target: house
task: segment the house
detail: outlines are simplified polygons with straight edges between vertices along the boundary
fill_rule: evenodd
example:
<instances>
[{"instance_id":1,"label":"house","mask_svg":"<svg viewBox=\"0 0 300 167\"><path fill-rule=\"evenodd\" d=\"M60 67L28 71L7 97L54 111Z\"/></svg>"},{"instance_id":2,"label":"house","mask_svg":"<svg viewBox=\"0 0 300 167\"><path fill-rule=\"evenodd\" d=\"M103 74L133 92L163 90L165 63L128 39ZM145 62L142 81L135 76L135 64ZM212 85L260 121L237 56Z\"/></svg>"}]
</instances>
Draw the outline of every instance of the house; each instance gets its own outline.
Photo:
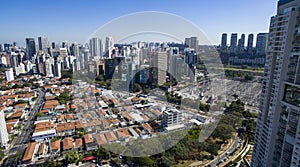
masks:
<instances>
[{"instance_id":1,"label":"house","mask_svg":"<svg viewBox=\"0 0 300 167\"><path fill-rule=\"evenodd\" d=\"M67 135L71 136L72 135L74 130L75 130L75 123L73 122L67 122L69 123L58 124L57 127L56 132L57 130L58 135L63 136L69 136Z\"/></svg>"},{"instance_id":2,"label":"house","mask_svg":"<svg viewBox=\"0 0 300 167\"><path fill-rule=\"evenodd\" d=\"M24 113L25 112L21 110L17 110L9 117L12 119L23 119L25 115Z\"/></svg>"},{"instance_id":3,"label":"house","mask_svg":"<svg viewBox=\"0 0 300 167\"><path fill-rule=\"evenodd\" d=\"M77 138L75 141L75 147L73 148L77 149L81 149L83 145L83 141L82 138Z\"/></svg>"},{"instance_id":4,"label":"house","mask_svg":"<svg viewBox=\"0 0 300 167\"><path fill-rule=\"evenodd\" d=\"M45 144L43 143L41 143L39 147L37 155L40 156L44 154L45 148Z\"/></svg>"},{"instance_id":5,"label":"house","mask_svg":"<svg viewBox=\"0 0 300 167\"><path fill-rule=\"evenodd\" d=\"M107 144L107 141L104 135L105 134L96 134L96 137L95 135L97 143L99 146L105 144Z\"/></svg>"},{"instance_id":6,"label":"house","mask_svg":"<svg viewBox=\"0 0 300 167\"><path fill-rule=\"evenodd\" d=\"M108 143L113 143L111 142L117 141L118 138L117 138L113 132L107 132L103 134L107 137L106 138Z\"/></svg>"},{"instance_id":7,"label":"house","mask_svg":"<svg viewBox=\"0 0 300 167\"><path fill-rule=\"evenodd\" d=\"M64 138L63 143L63 149L64 151L68 151L73 149L73 139L69 137L70 138Z\"/></svg>"},{"instance_id":8,"label":"house","mask_svg":"<svg viewBox=\"0 0 300 167\"><path fill-rule=\"evenodd\" d=\"M98 149L98 144L94 142L94 140L91 134L85 134L84 137L85 142L85 146L87 151L96 150Z\"/></svg>"},{"instance_id":9,"label":"house","mask_svg":"<svg viewBox=\"0 0 300 167\"><path fill-rule=\"evenodd\" d=\"M24 155L22 160L24 164L25 163L31 163L33 159L34 153L36 146L36 142L32 142L30 143L29 143Z\"/></svg>"},{"instance_id":10,"label":"house","mask_svg":"<svg viewBox=\"0 0 300 167\"><path fill-rule=\"evenodd\" d=\"M57 141L52 141L51 144L51 151L54 153L58 153L60 150L60 140L55 140Z\"/></svg>"}]
</instances>

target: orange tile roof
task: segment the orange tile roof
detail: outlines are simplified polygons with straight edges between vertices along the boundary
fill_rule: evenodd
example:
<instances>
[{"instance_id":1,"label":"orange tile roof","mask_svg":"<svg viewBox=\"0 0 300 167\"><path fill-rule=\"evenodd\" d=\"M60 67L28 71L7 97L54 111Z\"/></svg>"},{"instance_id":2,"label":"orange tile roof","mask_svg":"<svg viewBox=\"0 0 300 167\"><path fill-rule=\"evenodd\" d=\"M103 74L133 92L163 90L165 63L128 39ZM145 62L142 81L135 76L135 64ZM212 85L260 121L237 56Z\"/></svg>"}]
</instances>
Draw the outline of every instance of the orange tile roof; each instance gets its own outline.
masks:
<instances>
[{"instance_id":1,"label":"orange tile roof","mask_svg":"<svg viewBox=\"0 0 300 167\"><path fill-rule=\"evenodd\" d=\"M74 130L75 128L75 124L72 122L68 123L58 124L57 127L57 132L61 132L70 130Z\"/></svg>"},{"instance_id":2,"label":"orange tile roof","mask_svg":"<svg viewBox=\"0 0 300 167\"><path fill-rule=\"evenodd\" d=\"M106 137L108 142L111 142L117 140L117 138L113 132L108 132L104 133Z\"/></svg>"},{"instance_id":3,"label":"orange tile roof","mask_svg":"<svg viewBox=\"0 0 300 167\"><path fill-rule=\"evenodd\" d=\"M91 134L86 134L85 133L84 138L86 145L88 143L92 143L94 140Z\"/></svg>"},{"instance_id":4,"label":"orange tile roof","mask_svg":"<svg viewBox=\"0 0 300 167\"><path fill-rule=\"evenodd\" d=\"M133 127L134 130L139 134L141 134L141 130L137 127Z\"/></svg>"},{"instance_id":5,"label":"orange tile roof","mask_svg":"<svg viewBox=\"0 0 300 167\"><path fill-rule=\"evenodd\" d=\"M142 127L149 131L150 133L152 129L152 128L148 123L144 123L143 125L142 123Z\"/></svg>"},{"instance_id":6,"label":"orange tile roof","mask_svg":"<svg viewBox=\"0 0 300 167\"><path fill-rule=\"evenodd\" d=\"M56 97L57 96L46 96L46 100L54 100Z\"/></svg>"},{"instance_id":7,"label":"orange tile roof","mask_svg":"<svg viewBox=\"0 0 300 167\"><path fill-rule=\"evenodd\" d=\"M77 121L75 122L75 126L78 130L78 128L82 128L83 126L81 122L82 121Z\"/></svg>"},{"instance_id":8,"label":"orange tile roof","mask_svg":"<svg viewBox=\"0 0 300 167\"><path fill-rule=\"evenodd\" d=\"M15 112L9 117L13 119L17 119L21 118L21 117L24 113L24 111L21 111L19 110Z\"/></svg>"},{"instance_id":9,"label":"orange tile roof","mask_svg":"<svg viewBox=\"0 0 300 167\"><path fill-rule=\"evenodd\" d=\"M116 132L119 138L122 137L128 137L132 136L128 130L129 129L123 128L122 129L118 129Z\"/></svg>"},{"instance_id":10,"label":"orange tile roof","mask_svg":"<svg viewBox=\"0 0 300 167\"><path fill-rule=\"evenodd\" d=\"M75 142L75 146L77 147L81 147L83 144L82 138L77 138Z\"/></svg>"},{"instance_id":11,"label":"orange tile roof","mask_svg":"<svg viewBox=\"0 0 300 167\"><path fill-rule=\"evenodd\" d=\"M6 109L6 106L1 106L0 109L1 112L3 110Z\"/></svg>"},{"instance_id":12,"label":"orange tile roof","mask_svg":"<svg viewBox=\"0 0 300 167\"><path fill-rule=\"evenodd\" d=\"M106 138L105 138L104 134L96 134L96 140L99 146L100 145L108 143L107 142Z\"/></svg>"},{"instance_id":13,"label":"orange tile roof","mask_svg":"<svg viewBox=\"0 0 300 167\"><path fill-rule=\"evenodd\" d=\"M49 110L44 110L46 109L39 111L42 113L49 113Z\"/></svg>"},{"instance_id":14,"label":"orange tile roof","mask_svg":"<svg viewBox=\"0 0 300 167\"><path fill-rule=\"evenodd\" d=\"M11 133L12 127L13 129L14 124L10 123L9 125L7 122L6 126L7 132L10 133Z\"/></svg>"},{"instance_id":15,"label":"orange tile roof","mask_svg":"<svg viewBox=\"0 0 300 167\"><path fill-rule=\"evenodd\" d=\"M45 109L48 108L55 108L58 104L59 106L59 104L58 100L47 100L45 103L43 108Z\"/></svg>"},{"instance_id":16,"label":"orange tile roof","mask_svg":"<svg viewBox=\"0 0 300 167\"><path fill-rule=\"evenodd\" d=\"M38 155L42 155L44 152L45 144L43 143L41 143L38 150Z\"/></svg>"},{"instance_id":17,"label":"orange tile roof","mask_svg":"<svg viewBox=\"0 0 300 167\"><path fill-rule=\"evenodd\" d=\"M46 131L47 130L54 129L55 128L55 124L54 124L49 121L45 122L40 122L35 125L35 129L34 132Z\"/></svg>"},{"instance_id":18,"label":"orange tile roof","mask_svg":"<svg viewBox=\"0 0 300 167\"><path fill-rule=\"evenodd\" d=\"M141 98L135 97L134 97L130 100L133 102L137 102L141 101Z\"/></svg>"},{"instance_id":19,"label":"orange tile roof","mask_svg":"<svg viewBox=\"0 0 300 167\"><path fill-rule=\"evenodd\" d=\"M33 142L29 143L25 153L23 157L23 161L31 161L31 160L33 156L36 145L36 142Z\"/></svg>"},{"instance_id":20,"label":"orange tile roof","mask_svg":"<svg viewBox=\"0 0 300 167\"><path fill-rule=\"evenodd\" d=\"M74 117L72 113L69 114L66 114L65 118L68 119L72 119L73 121Z\"/></svg>"},{"instance_id":21,"label":"orange tile roof","mask_svg":"<svg viewBox=\"0 0 300 167\"><path fill-rule=\"evenodd\" d=\"M56 141L51 142L51 150L56 150L60 149L60 140L56 140Z\"/></svg>"},{"instance_id":22,"label":"orange tile roof","mask_svg":"<svg viewBox=\"0 0 300 167\"><path fill-rule=\"evenodd\" d=\"M24 107L28 105L25 103L19 103L21 104L17 104L13 107Z\"/></svg>"},{"instance_id":23,"label":"orange tile roof","mask_svg":"<svg viewBox=\"0 0 300 167\"><path fill-rule=\"evenodd\" d=\"M73 142L72 138L65 138L63 141L63 150L66 150L74 148L73 147Z\"/></svg>"},{"instance_id":24,"label":"orange tile roof","mask_svg":"<svg viewBox=\"0 0 300 167\"><path fill-rule=\"evenodd\" d=\"M60 115L58 115L56 116L58 120L63 120L65 116L62 114Z\"/></svg>"}]
</instances>

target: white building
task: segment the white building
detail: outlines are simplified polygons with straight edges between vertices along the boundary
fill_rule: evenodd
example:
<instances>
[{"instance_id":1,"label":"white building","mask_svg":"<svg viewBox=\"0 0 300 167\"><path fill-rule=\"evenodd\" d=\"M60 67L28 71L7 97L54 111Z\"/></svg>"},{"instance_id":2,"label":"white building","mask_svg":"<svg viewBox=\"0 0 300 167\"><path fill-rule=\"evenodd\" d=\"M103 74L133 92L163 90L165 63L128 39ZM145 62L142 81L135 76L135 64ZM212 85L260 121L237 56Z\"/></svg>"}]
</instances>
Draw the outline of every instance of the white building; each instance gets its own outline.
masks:
<instances>
[{"instance_id":1,"label":"white building","mask_svg":"<svg viewBox=\"0 0 300 167\"><path fill-rule=\"evenodd\" d=\"M165 127L170 127L182 124L182 112L176 109L167 109L163 111L162 118L162 126Z\"/></svg>"},{"instance_id":2,"label":"white building","mask_svg":"<svg viewBox=\"0 0 300 167\"><path fill-rule=\"evenodd\" d=\"M0 111L0 130L1 146L7 148L8 146L8 142L9 140L7 131L6 124L5 120L4 113L3 111Z\"/></svg>"},{"instance_id":3,"label":"white building","mask_svg":"<svg viewBox=\"0 0 300 167\"><path fill-rule=\"evenodd\" d=\"M14 78L13 68L9 68L9 69L5 71L7 81L11 81L15 79Z\"/></svg>"}]
</instances>

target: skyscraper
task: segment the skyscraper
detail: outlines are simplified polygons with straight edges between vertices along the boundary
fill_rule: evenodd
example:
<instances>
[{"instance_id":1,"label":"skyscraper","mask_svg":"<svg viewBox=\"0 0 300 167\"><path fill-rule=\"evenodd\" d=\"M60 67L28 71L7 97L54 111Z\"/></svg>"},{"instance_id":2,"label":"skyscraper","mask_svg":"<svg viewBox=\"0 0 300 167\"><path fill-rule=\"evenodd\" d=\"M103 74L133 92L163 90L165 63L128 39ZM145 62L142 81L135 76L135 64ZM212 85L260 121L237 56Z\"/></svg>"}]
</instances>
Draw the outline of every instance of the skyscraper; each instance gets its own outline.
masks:
<instances>
[{"instance_id":1,"label":"skyscraper","mask_svg":"<svg viewBox=\"0 0 300 167\"><path fill-rule=\"evenodd\" d=\"M34 38L26 38L26 45L27 59L30 59L31 61L32 57L34 57L34 54L36 54L36 49L35 42Z\"/></svg>"},{"instance_id":2,"label":"skyscraper","mask_svg":"<svg viewBox=\"0 0 300 167\"><path fill-rule=\"evenodd\" d=\"M97 38L93 37L95 38L90 39L90 52L92 57L95 57L102 56L103 51L101 39Z\"/></svg>"},{"instance_id":3,"label":"skyscraper","mask_svg":"<svg viewBox=\"0 0 300 167\"><path fill-rule=\"evenodd\" d=\"M230 48L230 52L231 54L235 54L237 50L237 33L232 33L231 36Z\"/></svg>"},{"instance_id":4,"label":"skyscraper","mask_svg":"<svg viewBox=\"0 0 300 167\"><path fill-rule=\"evenodd\" d=\"M47 48L48 50L49 44L48 39L45 37L38 37L38 42L39 50L41 50L45 53L47 53Z\"/></svg>"},{"instance_id":5,"label":"skyscraper","mask_svg":"<svg viewBox=\"0 0 300 167\"><path fill-rule=\"evenodd\" d=\"M197 37L191 37L189 38L185 38L185 44L189 46L187 47L194 49L196 52L197 54L199 47L199 42Z\"/></svg>"},{"instance_id":6,"label":"skyscraper","mask_svg":"<svg viewBox=\"0 0 300 167\"><path fill-rule=\"evenodd\" d=\"M254 35L253 34L249 34L248 37L247 49L247 53L251 55L252 53L253 55L253 43Z\"/></svg>"},{"instance_id":7,"label":"skyscraper","mask_svg":"<svg viewBox=\"0 0 300 167\"><path fill-rule=\"evenodd\" d=\"M289 166L300 166L300 51L300 33L299 29L300 15L299 10L300 4L300 0L280 0L278 3L278 7L277 14L271 18L268 41L268 49L266 57L265 72L262 84L262 89L259 114L257 122L252 162L252 167Z\"/></svg>"},{"instance_id":8,"label":"skyscraper","mask_svg":"<svg viewBox=\"0 0 300 167\"><path fill-rule=\"evenodd\" d=\"M105 44L105 53L106 57L111 58L112 51L114 46L113 38L111 37L106 37Z\"/></svg>"},{"instance_id":9,"label":"skyscraper","mask_svg":"<svg viewBox=\"0 0 300 167\"><path fill-rule=\"evenodd\" d=\"M6 124L5 120L4 113L3 111L0 111L0 128L1 126L0 130L1 146L7 148L8 146L8 142L9 140L7 131Z\"/></svg>"},{"instance_id":10,"label":"skyscraper","mask_svg":"<svg viewBox=\"0 0 300 167\"><path fill-rule=\"evenodd\" d=\"M266 52L267 41L268 35L267 33L260 33L257 35L256 48L256 55L264 55Z\"/></svg>"},{"instance_id":11,"label":"skyscraper","mask_svg":"<svg viewBox=\"0 0 300 167\"><path fill-rule=\"evenodd\" d=\"M238 41L238 46L237 50L238 48L238 53L240 53L240 54L244 52L245 42L245 34L242 34L240 39Z\"/></svg>"},{"instance_id":12,"label":"skyscraper","mask_svg":"<svg viewBox=\"0 0 300 167\"><path fill-rule=\"evenodd\" d=\"M222 35L221 42L221 53L226 53L227 49L227 33L223 33Z\"/></svg>"}]
</instances>

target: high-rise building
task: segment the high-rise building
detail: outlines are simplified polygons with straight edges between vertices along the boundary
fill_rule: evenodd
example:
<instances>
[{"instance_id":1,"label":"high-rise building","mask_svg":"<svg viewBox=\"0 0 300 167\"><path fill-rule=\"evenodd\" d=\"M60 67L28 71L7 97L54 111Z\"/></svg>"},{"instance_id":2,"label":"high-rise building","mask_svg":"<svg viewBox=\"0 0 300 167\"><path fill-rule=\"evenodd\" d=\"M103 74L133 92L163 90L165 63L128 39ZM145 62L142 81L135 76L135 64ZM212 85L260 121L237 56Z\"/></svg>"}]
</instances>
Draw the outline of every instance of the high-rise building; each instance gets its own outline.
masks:
<instances>
[{"instance_id":1,"label":"high-rise building","mask_svg":"<svg viewBox=\"0 0 300 167\"><path fill-rule=\"evenodd\" d=\"M4 113L3 111L0 111L0 128L1 126L0 130L1 146L7 148L8 146L8 140L9 142L8 134L6 126L5 118Z\"/></svg>"},{"instance_id":2,"label":"high-rise building","mask_svg":"<svg viewBox=\"0 0 300 167\"><path fill-rule=\"evenodd\" d=\"M7 81L11 81L15 79L14 78L13 68L10 68L5 71Z\"/></svg>"},{"instance_id":3,"label":"high-rise building","mask_svg":"<svg viewBox=\"0 0 300 167\"><path fill-rule=\"evenodd\" d=\"M238 39L237 33L232 33L231 35L230 48L230 52L231 54L235 54L237 51L237 37Z\"/></svg>"},{"instance_id":4,"label":"high-rise building","mask_svg":"<svg viewBox=\"0 0 300 167\"><path fill-rule=\"evenodd\" d=\"M227 33L223 33L222 35L221 42L221 53L226 53L227 51Z\"/></svg>"},{"instance_id":5,"label":"high-rise building","mask_svg":"<svg viewBox=\"0 0 300 167\"><path fill-rule=\"evenodd\" d=\"M158 81L157 84L159 85L163 85L166 81L166 74L168 66L168 60L167 62L168 56L167 52L158 52L157 55L158 56L157 61L158 61L157 63L158 67L157 65L158 71L158 79L157 77Z\"/></svg>"},{"instance_id":6,"label":"high-rise building","mask_svg":"<svg viewBox=\"0 0 300 167\"><path fill-rule=\"evenodd\" d=\"M256 55L264 55L266 52L267 43L268 33L260 33L257 35L256 46Z\"/></svg>"},{"instance_id":7,"label":"high-rise building","mask_svg":"<svg viewBox=\"0 0 300 167\"><path fill-rule=\"evenodd\" d=\"M47 53L47 48L48 50L49 44L48 39L45 37L38 37L38 42L39 50L44 51L42 52Z\"/></svg>"},{"instance_id":8,"label":"high-rise building","mask_svg":"<svg viewBox=\"0 0 300 167\"><path fill-rule=\"evenodd\" d=\"M27 59L31 60L34 56L36 53L36 47L34 38L26 38L26 45Z\"/></svg>"},{"instance_id":9,"label":"high-rise building","mask_svg":"<svg viewBox=\"0 0 300 167\"><path fill-rule=\"evenodd\" d=\"M253 55L253 43L254 35L253 34L249 34L248 37L247 49L247 53L251 55L252 53Z\"/></svg>"},{"instance_id":10,"label":"high-rise building","mask_svg":"<svg viewBox=\"0 0 300 167\"><path fill-rule=\"evenodd\" d=\"M279 0L278 3L277 15L272 17L270 24L265 67L265 72L262 84L262 89L259 114L257 122L252 161L251 166L256 167L266 167L279 166L283 167L290 166L300 166L300 46L300 33L299 29L300 15L300 0Z\"/></svg>"},{"instance_id":11,"label":"high-rise building","mask_svg":"<svg viewBox=\"0 0 300 167\"><path fill-rule=\"evenodd\" d=\"M198 52L199 46L199 42L197 37L192 37L188 38L185 38L185 43L188 47L193 49L197 52Z\"/></svg>"},{"instance_id":12,"label":"high-rise building","mask_svg":"<svg viewBox=\"0 0 300 167\"><path fill-rule=\"evenodd\" d=\"M106 57L111 58L112 52L114 46L114 42L112 37L106 37L105 44L105 53Z\"/></svg>"},{"instance_id":13,"label":"high-rise building","mask_svg":"<svg viewBox=\"0 0 300 167\"><path fill-rule=\"evenodd\" d=\"M236 51L240 54L244 52L245 45L244 47L245 43L245 34L242 34L240 39L238 41L238 49L237 47L238 51Z\"/></svg>"},{"instance_id":14,"label":"high-rise building","mask_svg":"<svg viewBox=\"0 0 300 167\"><path fill-rule=\"evenodd\" d=\"M101 57L102 55L102 51L103 53L102 48L103 50L102 45L101 39L97 38L93 37L95 38L90 39L90 53L92 57L96 57L100 56Z\"/></svg>"}]
</instances>

